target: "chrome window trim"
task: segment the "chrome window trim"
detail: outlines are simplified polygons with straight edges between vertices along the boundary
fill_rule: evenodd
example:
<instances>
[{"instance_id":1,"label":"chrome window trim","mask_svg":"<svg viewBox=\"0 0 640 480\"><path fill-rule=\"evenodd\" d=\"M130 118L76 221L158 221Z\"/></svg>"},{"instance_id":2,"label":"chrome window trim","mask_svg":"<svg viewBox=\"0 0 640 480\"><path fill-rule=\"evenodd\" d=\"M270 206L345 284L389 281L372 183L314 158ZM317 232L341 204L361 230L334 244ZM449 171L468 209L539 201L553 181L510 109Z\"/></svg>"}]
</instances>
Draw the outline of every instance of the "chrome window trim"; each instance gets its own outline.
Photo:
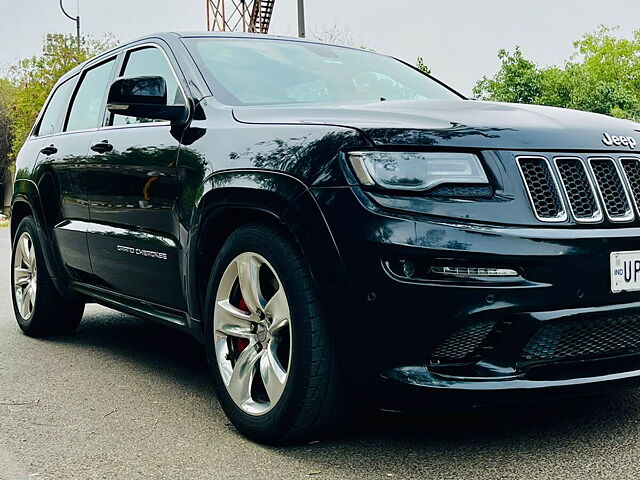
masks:
<instances>
[{"instance_id":1,"label":"chrome window trim","mask_svg":"<svg viewBox=\"0 0 640 480\"><path fill-rule=\"evenodd\" d=\"M554 170L551 165L547 157L543 156L529 155L522 155L520 156L516 156L516 163L525 187L529 199L529 203L535 217L539 221L547 223L558 223L567 221L568 219L567 209L565 203L564 197L559 187ZM546 164L548 168L562 208L562 212L561 215L555 218L550 218L540 217L537 212L529 186L521 166L520 160L525 160L527 159L532 159L543 160Z\"/></svg>"},{"instance_id":2,"label":"chrome window trim","mask_svg":"<svg viewBox=\"0 0 640 480\"><path fill-rule=\"evenodd\" d=\"M625 187L628 191L633 203L636 212L640 217L640 209L638 205L639 199L636 199L627 174L622 164L622 160L632 160L640 163L640 157L632 156L619 156L616 163L619 163L621 173L622 171L623 181Z\"/></svg>"},{"instance_id":3,"label":"chrome window trim","mask_svg":"<svg viewBox=\"0 0 640 480\"><path fill-rule=\"evenodd\" d=\"M602 222L604 218L603 211L604 207L601 203L589 170L583 159L581 157L573 156L558 156L553 158L553 162L562 186L564 195L566 196L568 206L574 220L579 223L598 223ZM597 214L590 218L581 218L577 217L574 211L571 200L568 195L568 191L562 175L558 166L558 160L578 160L580 163L588 180L589 185L597 207Z\"/></svg>"},{"instance_id":4,"label":"chrome window trim","mask_svg":"<svg viewBox=\"0 0 640 480\"><path fill-rule=\"evenodd\" d=\"M80 72L74 74L63 80L59 80L54 86L47 97L43 106L40 110L32 127L29 134L28 139L35 138L46 138L57 135L64 132L64 129L71 102L77 88L77 84L73 86L71 93L65 104L64 113L60 127L60 131L44 135L39 134L39 129L40 131L42 121L46 111L49 107L55 93L65 84L72 81L76 82L79 80Z\"/></svg>"},{"instance_id":5,"label":"chrome window trim","mask_svg":"<svg viewBox=\"0 0 640 480\"><path fill-rule=\"evenodd\" d=\"M604 211L608 220L614 223L625 223L632 222L635 218L632 201L629 197L629 193L620 167L617 162L613 157L603 156L592 156L587 159L589 166L590 173L593 177L603 206ZM608 210L601 188L593 170L592 161L596 160L607 160L612 162L620 179L623 189L624 194L627 200L629 207L629 212L622 217L611 217Z\"/></svg>"},{"instance_id":6,"label":"chrome window trim","mask_svg":"<svg viewBox=\"0 0 640 480\"><path fill-rule=\"evenodd\" d=\"M97 130L102 131L115 130L131 128L143 128L168 126L172 125L170 121L162 121L160 122L139 123L135 124L111 125L101 127Z\"/></svg>"},{"instance_id":7,"label":"chrome window trim","mask_svg":"<svg viewBox=\"0 0 640 480\"><path fill-rule=\"evenodd\" d=\"M78 93L82 87L86 77L87 73L96 68L98 68L111 62L115 62L109 76L109 80L113 81L113 70L118 66L118 53L113 54L115 55L102 57L84 65L79 73L79 77L74 87L74 89L68 102L61 130L58 134L71 134L96 131L101 127L100 123L104 123L104 112L103 108L106 108L106 102L107 97L110 84L107 84L107 88L101 100L105 103L101 105L101 115L100 122L96 127L73 130L69 130L68 126L71 115Z\"/></svg>"}]
</instances>

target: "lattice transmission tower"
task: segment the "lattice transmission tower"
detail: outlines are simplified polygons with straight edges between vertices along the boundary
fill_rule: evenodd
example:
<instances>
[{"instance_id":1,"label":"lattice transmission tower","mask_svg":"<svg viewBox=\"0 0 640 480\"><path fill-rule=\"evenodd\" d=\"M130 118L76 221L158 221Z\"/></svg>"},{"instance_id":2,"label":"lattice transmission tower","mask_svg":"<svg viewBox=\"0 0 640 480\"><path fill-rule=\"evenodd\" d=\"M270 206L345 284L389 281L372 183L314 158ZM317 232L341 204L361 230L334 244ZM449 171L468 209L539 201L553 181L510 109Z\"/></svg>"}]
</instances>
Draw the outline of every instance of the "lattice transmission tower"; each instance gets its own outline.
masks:
<instances>
[{"instance_id":1,"label":"lattice transmission tower","mask_svg":"<svg viewBox=\"0 0 640 480\"><path fill-rule=\"evenodd\" d=\"M275 0L206 0L207 8L207 29L211 31L221 31L258 33L267 34L270 26Z\"/></svg>"}]
</instances>

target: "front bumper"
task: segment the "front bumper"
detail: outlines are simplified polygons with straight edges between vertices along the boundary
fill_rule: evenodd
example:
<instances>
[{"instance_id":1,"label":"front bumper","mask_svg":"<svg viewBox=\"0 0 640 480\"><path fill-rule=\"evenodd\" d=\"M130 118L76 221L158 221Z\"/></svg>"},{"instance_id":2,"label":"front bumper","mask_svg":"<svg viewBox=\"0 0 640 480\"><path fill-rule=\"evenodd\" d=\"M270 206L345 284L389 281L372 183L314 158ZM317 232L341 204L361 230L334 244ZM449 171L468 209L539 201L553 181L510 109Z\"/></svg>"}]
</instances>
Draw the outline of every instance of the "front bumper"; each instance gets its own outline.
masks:
<instances>
[{"instance_id":1,"label":"front bumper","mask_svg":"<svg viewBox=\"0 0 640 480\"><path fill-rule=\"evenodd\" d=\"M635 321L640 328L640 292L610 293L609 252L640 250L640 228L603 228L519 227L466 223L379 209L359 188L318 189L314 192L336 241L349 277L350 291L339 304L331 306L345 367L352 380L373 392L388 407L425 393L448 400L452 395L471 402L497 403L562 395L584 395L612 389L628 388L640 382L640 335L619 345L614 341L618 322L633 336ZM419 281L395 277L384 266L388 259L410 258L424 264L508 268L522 272L522 280L511 282L435 278ZM568 331L587 329L593 346L587 346L583 352L570 350L559 357L553 351L556 346L531 355L530 341L543 327L561 325L554 342ZM491 324L471 354L460 358L436 358L433 353L459 331L479 323ZM613 337L610 350L597 344L600 335Z\"/></svg>"}]
</instances>

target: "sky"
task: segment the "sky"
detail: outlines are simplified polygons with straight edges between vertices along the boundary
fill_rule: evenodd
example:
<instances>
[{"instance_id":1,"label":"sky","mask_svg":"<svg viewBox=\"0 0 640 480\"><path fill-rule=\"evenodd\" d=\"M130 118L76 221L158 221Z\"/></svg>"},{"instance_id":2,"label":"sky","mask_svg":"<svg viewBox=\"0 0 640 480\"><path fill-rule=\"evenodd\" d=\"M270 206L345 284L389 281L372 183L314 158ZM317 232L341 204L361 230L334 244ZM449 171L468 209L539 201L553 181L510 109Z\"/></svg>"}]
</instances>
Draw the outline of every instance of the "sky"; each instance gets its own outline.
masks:
<instances>
[{"instance_id":1,"label":"sky","mask_svg":"<svg viewBox=\"0 0 640 480\"><path fill-rule=\"evenodd\" d=\"M336 29L346 32L357 44L415 63L418 56L423 57L435 76L465 94L470 94L475 82L484 75L492 75L498 69L497 51L502 48L511 49L520 44L524 55L542 65L563 64L573 51L572 43L601 24L620 27L619 34L627 36L640 27L640 0L428 0L305 0L308 29L314 31ZM190 31L206 29L205 0L64 0L66 8L74 14L79 2L83 31L97 36L110 31L122 43L156 31ZM5 69L18 59L39 53L44 35L50 32L75 33L75 24L63 16L59 9L58 0L0 0L0 69ZM296 0L276 0L270 34L293 35L297 33Z\"/></svg>"}]
</instances>

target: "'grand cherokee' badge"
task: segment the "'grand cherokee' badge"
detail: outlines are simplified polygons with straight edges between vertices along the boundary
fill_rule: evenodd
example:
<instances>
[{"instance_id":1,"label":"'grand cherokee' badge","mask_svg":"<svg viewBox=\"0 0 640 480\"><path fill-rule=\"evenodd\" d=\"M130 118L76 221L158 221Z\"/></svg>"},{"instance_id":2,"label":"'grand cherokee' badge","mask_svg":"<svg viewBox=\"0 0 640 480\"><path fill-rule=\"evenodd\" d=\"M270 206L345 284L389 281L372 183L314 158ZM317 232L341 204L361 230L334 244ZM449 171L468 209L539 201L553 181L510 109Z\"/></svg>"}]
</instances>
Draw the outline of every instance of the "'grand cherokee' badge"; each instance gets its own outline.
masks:
<instances>
[{"instance_id":1,"label":"'grand cherokee' badge","mask_svg":"<svg viewBox=\"0 0 640 480\"><path fill-rule=\"evenodd\" d=\"M631 149L636 149L637 142L634 137L628 136L612 136L605 132L603 135L602 141L605 145L610 146L625 146Z\"/></svg>"}]
</instances>

